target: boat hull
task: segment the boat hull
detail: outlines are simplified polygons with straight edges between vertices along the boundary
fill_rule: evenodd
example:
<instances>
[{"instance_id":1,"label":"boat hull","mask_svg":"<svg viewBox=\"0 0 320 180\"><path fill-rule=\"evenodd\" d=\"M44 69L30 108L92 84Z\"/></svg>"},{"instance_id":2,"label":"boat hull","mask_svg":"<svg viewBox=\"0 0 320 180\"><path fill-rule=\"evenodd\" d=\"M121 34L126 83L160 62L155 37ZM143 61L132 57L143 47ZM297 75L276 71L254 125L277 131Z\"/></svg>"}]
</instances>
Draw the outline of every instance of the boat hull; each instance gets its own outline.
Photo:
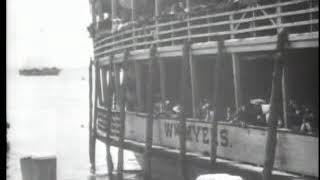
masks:
<instances>
[{"instance_id":1,"label":"boat hull","mask_svg":"<svg viewBox=\"0 0 320 180\"><path fill-rule=\"evenodd\" d=\"M264 162L265 151L265 147L267 136L267 132L266 128L258 127L251 127L243 128L238 126L225 123L218 123L218 143L217 154L219 158L231 160L237 162L252 164L258 166L262 166ZM277 170L310 176L318 177L318 137L307 135L298 134L283 130L278 130L277 137L277 143L274 167ZM211 128L210 123L187 119L187 151L202 156L209 156L211 138L210 140ZM153 133L153 144L159 146L171 149L179 149L179 137L178 120L170 118L158 118L154 120ZM145 142L145 122L147 118L146 114L126 112L126 121L125 138L129 140L142 143ZM98 123L104 120L98 116ZM98 128L98 133L103 134L104 132ZM111 138L117 139L116 135L111 135ZM116 125L111 129L116 132Z\"/></svg>"}]
</instances>

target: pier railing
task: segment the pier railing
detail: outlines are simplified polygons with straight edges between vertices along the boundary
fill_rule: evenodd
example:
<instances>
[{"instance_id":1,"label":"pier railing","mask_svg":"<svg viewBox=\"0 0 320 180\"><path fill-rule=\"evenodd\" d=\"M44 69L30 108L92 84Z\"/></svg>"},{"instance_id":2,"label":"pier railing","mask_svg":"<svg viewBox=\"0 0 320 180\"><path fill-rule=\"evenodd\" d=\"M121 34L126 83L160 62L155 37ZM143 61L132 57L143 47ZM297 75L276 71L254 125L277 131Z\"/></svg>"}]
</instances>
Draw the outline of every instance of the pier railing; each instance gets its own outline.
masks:
<instances>
[{"instance_id":1,"label":"pier railing","mask_svg":"<svg viewBox=\"0 0 320 180\"><path fill-rule=\"evenodd\" d=\"M209 10L186 14L183 19L178 19L164 20L158 19L142 27L138 27L137 25L133 25L128 29L113 33L102 30L98 31L94 39L94 52L96 58L101 58L107 56L111 53L119 53L126 49L134 50L141 49L148 49L152 43L157 43L159 47L169 46L182 45L184 40L190 39L193 42L205 42L214 41L218 38L229 39L268 36L276 35L281 28L286 28L291 34L308 33L318 31L318 0L290 0L270 4L258 5L259 4L242 9L218 13Z\"/></svg>"}]
</instances>

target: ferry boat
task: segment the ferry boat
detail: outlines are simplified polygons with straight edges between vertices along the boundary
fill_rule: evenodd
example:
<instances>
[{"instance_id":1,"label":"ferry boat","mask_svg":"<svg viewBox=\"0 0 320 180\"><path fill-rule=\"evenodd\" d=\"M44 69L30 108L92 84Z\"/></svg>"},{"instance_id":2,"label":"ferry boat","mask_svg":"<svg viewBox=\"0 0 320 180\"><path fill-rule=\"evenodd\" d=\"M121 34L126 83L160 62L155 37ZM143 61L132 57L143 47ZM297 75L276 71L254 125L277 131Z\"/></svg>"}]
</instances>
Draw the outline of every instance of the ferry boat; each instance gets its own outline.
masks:
<instances>
[{"instance_id":1,"label":"ferry boat","mask_svg":"<svg viewBox=\"0 0 320 180\"><path fill-rule=\"evenodd\" d=\"M319 155L317 124L313 124L313 131L307 134L299 131L300 124L295 124L293 118L288 112L290 99L294 98L312 107L317 122L318 116L318 0L240 1L214 5L206 4L202 5L189 0L182 1L176 6L171 6L174 1L158 0L146 1L140 0L124 1L113 1L94 0L90 2L92 14L92 23L88 28L94 47L94 59L90 61L89 72L90 99L89 144L89 154L93 173L95 169L95 144L97 140L106 143L108 170L112 173L113 167L110 146L119 146L118 169L118 177L123 171L123 149L134 151L144 170L144 179L149 179L157 174L170 174L171 179L194 179L202 173L227 172L240 175L246 179L291 179L299 177L318 179ZM270 117L265 125L258 125L254 123L233 123L241 121L228 121L226 110L231 109L236 112L240 112L242 107L255 98L263 98L270 109ZM200 105L204 99L212 106L206 116L201 115ZM170 103L176 104L176 112L163 108ZM161 14L169 6L175 9L173 13ZM282 119L283 127L277 128L278 116ZM140 17L151 17L146 21L142 21Z\"/></svg>"},{"instance_id":2,"label":"ferry boat","mask_svg":"<svg viewBox=\"0 0 320 180\"><path fill-rule=\"evenodd\" d=\"M44 68L27 68L21 69L19 70L19 74L25 76L55 76L59 74L61 70L62 69L59 69L55 67L48 68L46 67Z\"/></svg>"}]
</instances>

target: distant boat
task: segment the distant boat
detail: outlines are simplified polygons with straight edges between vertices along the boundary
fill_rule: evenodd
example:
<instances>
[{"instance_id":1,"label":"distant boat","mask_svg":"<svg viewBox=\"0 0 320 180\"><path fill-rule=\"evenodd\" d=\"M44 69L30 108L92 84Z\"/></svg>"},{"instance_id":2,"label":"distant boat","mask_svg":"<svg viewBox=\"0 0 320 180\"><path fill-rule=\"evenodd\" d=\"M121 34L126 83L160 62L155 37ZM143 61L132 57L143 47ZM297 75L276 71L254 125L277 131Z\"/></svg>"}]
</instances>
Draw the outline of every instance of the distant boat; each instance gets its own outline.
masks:
<instances>
[{"instance_id":1,"label":"distant boat","mask_svg":"<svg viewBox=\"0 0 320 180\"><path fill-rule=\"evenodd\" d=\"M19 74L25 76L55 76L59 75L59 74L61 70L61 69L54 67L49 68L45 67L43 68L26 68L19 70Z\"/></svg>"}]
</instances>

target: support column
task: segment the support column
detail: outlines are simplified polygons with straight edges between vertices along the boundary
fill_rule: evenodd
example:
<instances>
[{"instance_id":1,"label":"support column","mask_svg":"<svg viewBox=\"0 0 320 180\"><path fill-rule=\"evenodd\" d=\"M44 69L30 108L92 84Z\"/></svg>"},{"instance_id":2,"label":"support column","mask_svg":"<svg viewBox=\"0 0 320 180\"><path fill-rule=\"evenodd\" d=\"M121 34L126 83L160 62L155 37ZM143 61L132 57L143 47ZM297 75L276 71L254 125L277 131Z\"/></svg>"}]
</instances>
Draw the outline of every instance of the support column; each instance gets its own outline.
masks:
<instances>
[{"instance_id":1,"label":"support column","mask_svg":"<svg viewBox=\"0 0 320 180\"><path fill-rule=\"evenodd\" d=\"M136 0L131 0L131 19L133 22L136 18Z\"/></svg>"},{"instance_id":2,"label":"support column","mask_svg":"<svg viewBox=\"0 0 320 180\"><path fill-rule=\"evenodd\" d=\"M127 79L127 74L128 68L127 63L129 53L128 49L126 49L123 57L124 57L122 66L123 68L123 78L121 86L119 81L116 83L119 84L120 89L120 121L119 138L118 157L118 166L117 171L118 169L118 175L117 173L118 180L123 180L123 175L124 157L124 153L123 155L124 148L125 128L126 114L125 109L126 99Z\"/></svg>"},{"instance_id":3,"label":"support column","mask_svg":"<svg viewBox=\"0 0 320 180\"><path fill-rule=\"evenodd\" d=\"M91 172L95 173L95 150L96 140L94 134L95 134L93 128L93 107L92 91L93 89L92 72L92 68L94 64L92 60L90 60L89 69L89 157L91 166L90 168Z\"/></svg>"},{"instance_id":4,"label":"support column","mask_svg":"<svg viewBox=\"0 0 320 180\"><path fill-rule=\"evenodd\" d=\"M134 64L135 68L136 80L136 92L138 108L138 109L136 110L141 111L145 108L143 106L144 102L142 92L142 69L141 64L138 63L140 62L135 61Z\"/></svg>"},{"instance_id":5,"label":"support column","mask_svg":"<svg viewBox=\"0 0 320 180\"><path fill-rule=\"evenodd\" d=\"M186 102L186 98L190 98L186 96L186 91L188 80L189 72L189 62L188 58L189 58L190 43L189 41L185 42L185 43L183 47L183 55L181 65L182 65L181 72L181 76L180 97L180 103L182 107L182 109L180 115L179 129L180 131L179 135L180 155L179 157L180 161L181 174L184 180L188 180L188 169L186 155L186 124L185 109L187 105Z\"/></svg>"},{"instance_id":6,"label":"support column","mask_svg":"<svg viewBox=\"0 0 320 180\"><path fill-rule=\"evenodd\" d=\"M197 117L198 116L198 112L197 107L199 104L199 99L198 88L197 79L196 62L193 60L192 55L192 51L190 47L189 53L189 57L190 75L191 79L192 97L192 112L193 118Z\"/></svg>"},{"instance_id":7,"label":"support column","mask_svg":"<svg viewBox=\"0 0 320 180\"><path fill-rule=\"evenodd\" d=\"M219 120L223 117L223 113L222 100L223 102L222 95L222 76L221 76L223 71L222 62L224 58L223 57L224 41L219 39L218 44L218 52L214 70L214 93L213 104L214 116L211 123L211 151L210 155L211 164L214 165L216 164L217 152L217 148L218 144L217 140L218 134L217 130L218 120Z\"/></svg>"},{"instance_id":8,"label":"support column","mask_svg":"<svg viewBox=\"0 0 320 180\"><path fill-rule=\"evenodd\" d=\"M151 156L153 140L153 78L154 66L156 58L156 47L157 46L153 45L150 50L150 60L148 70L148 79L147 84L148 82L147 91L147 99L148 105L147 103L148 111L148 117L146 121L145 127L146 139L144 157L144 180L150 180L152 179L151 172Z\"/></svg>"},{"instance_id":9,"label":"support column","mask_svg":"<svg viewBox=\"0 0 320 180\"><path fill-rule=\"evenodd\" d=\"M159 62L160 78L160 86L161 96L161 100L164 101L167 99L166 88L166 73L165 62L163 60L159 59L158 63Z\"/></svg>"},{"instance_id":10,"label":"support column","mask_svg":"<svg viewBox=\"0 0 320 180\"><path fill-rule=\"evenodd\" d=\"M237 55L233 53L232 54L232 66L233 72L234 90L235 102L236 112L239 109L242 104L241 99L240 82L240 63Z\"/></svg>"},{"instance_id":11,"label":"support column","mask_svg":"<svg viewBox=\"0 0 320 180\"><path fill-rule=\"evenodd\" d=\"M118 0L111 0L111 5L112 3L111 7L112 5L111 9L112 7L112 16L111 14L112 19L114 19L118 17L117 9L118 5Z\"/></svg>"},{"instance_id":12,"label":"support column","mask_svg":"<svg viewBox=\"0 0 320 180\"><path fill-rule=\"evenodd\" d=\"M287 66L285 66L283 67L282 76L282 99L283 109L283 113L284 127L287 128L288 128L287 109L287 94L286 90L287 88L286 84L287 78L287 70L288 70Z\"/></svg>"},{"instance_id":13,"label":"support column","mask_svg":"<svg viewBox=\"0 0 320 180\"><path fill-rule=\"evenodd\" d=\"M285 51L288 46L288 33L284 30L279 33L278 37L277 48L276 56L274 60L274 69L272 83L272 88L270 102L270 114L269 118L267 139L266 143L264 164L263 175L263 180L268 180L272 179L272 173L274 162L276 150L277 140L277 121L280 114L279 110L281 107L282 98L281 100L281 78L283 67L284 61Z\"/></svg>"},{"instance_id":14,"label":"support column","mask_svg":"<svg viewBox=\"0 0 320 180\"><path fill-rule=\"evenodd\" d=\"M107 122L107 126L106 145L106 153L107 159L108 173L111 179L112 179L113 175L113 171L114 167L111 153L110 146L111 148L110 142L110 138L112 115L112 105L114 90L114 78L112 74L113 72L113 65L112 60L113 62L113 56L110 56L110 64L108 69L109 73L108 79L109 83L107 85L108 89L106 95L106 102L108 114Z\"/></svg>"},{"instance_id":15,"label":"support column","mask_svg":"<svg viewBox=\"0 0 320 180\"><path fill-rule=\"evenodd\" d=\"M102 0L96 0L98 4L97 8L98 6L98 13L97 11L99 19L98 26L100 29L100 24L103 20L104 18L103 7Z\"/></svg>"},{"instance_id":16,"label":"support column","mask_svg":"<svg viewBox=\"0 0 320 180\"><path fill-rule=\"evenodd\" d=\"M120 69L119 65L115 64L113 65L114 67L112 68L114 68L115 84L115 104L118 108L120 104L120 92L119 94L120 90Z\"/></svg>"}]
</instances>

